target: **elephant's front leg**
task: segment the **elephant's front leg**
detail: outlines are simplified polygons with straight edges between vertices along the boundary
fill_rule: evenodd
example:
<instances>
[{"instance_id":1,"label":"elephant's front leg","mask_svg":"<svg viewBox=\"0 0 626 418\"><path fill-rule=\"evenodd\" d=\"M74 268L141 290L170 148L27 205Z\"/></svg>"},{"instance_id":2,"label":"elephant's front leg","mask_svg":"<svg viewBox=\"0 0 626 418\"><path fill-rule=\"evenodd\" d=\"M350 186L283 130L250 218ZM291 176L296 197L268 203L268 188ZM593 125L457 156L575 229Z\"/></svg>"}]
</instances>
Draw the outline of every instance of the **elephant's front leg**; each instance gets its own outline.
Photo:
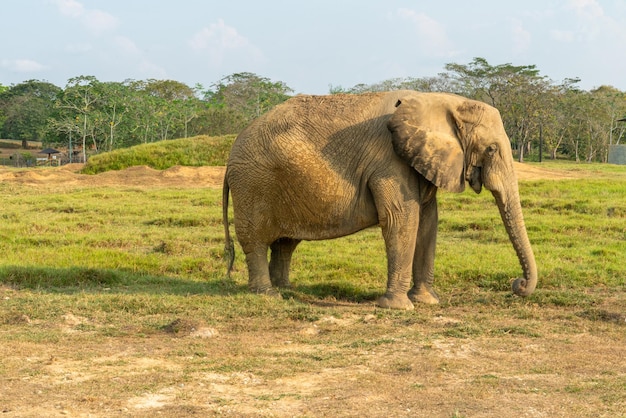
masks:
<instances>
[{"instance_id":1,"label":"elephant's front leg","mask_svg":"<svg viewBox=\"0 0 626 418\"><path fill-rule=\"evenodd\" d=\"M388 266L388 280L386 293L378 299L377 304L381 307L385 308L410 310L414 307L407 294L410 286L412 275L412 264L415 248L415 237L419 215L417 205L407 205L399 211L393 213L387 210L388 216L380 220L385 241Z\"/></svg>"},{"instance_id":2,"label":"elephant's front leg","mask_svg":"<svg viewBox=\"0 0 626 418\"><path fill-rule=\"evenodd\" d=\"M439 303L439 298L433 289L434 275L434 266L438 220L438 210L435 190L434 196L422 204L420 214L420 218L416 241L415 256L413 262L413 278L414 284L409 293L410 301L431 304L435 304Z\"/></svg>"}]
</instances>

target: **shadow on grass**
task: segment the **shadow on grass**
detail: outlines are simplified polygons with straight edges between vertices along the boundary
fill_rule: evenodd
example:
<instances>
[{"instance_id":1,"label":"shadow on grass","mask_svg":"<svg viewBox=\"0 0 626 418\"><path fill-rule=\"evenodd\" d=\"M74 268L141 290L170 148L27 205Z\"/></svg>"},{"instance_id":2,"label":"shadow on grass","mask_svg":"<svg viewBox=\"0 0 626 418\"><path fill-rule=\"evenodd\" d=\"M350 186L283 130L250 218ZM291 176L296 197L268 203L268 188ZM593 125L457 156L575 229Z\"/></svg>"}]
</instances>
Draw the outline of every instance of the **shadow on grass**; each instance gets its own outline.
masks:
<instances>
[{"instance_id":1,"label":"shadow on grass","mask_svg":"<svg viewBox=\"0 0 626 418\"><path fill-rule=\"evenodd\" d=\"M366 291L349 283L316 283L314 284L299 284L290 289L280 290L284 297L288 298L292 298L303 303L312 304L320 306L334 306L348 303L352 304L357 303L366 303L373 302L384 293L384 288L377 291Z\"/></svg>"},{"instance_id":2,"label":"shadow on grass","mask_svg":"<svg viewBox=\"0 0 626 418\"><path fill-rule=\"evenodd\" d=\"M227 278L209 279L205 281L187 279L178 277L158 276L140 272L134 272L123 270L75 267L65 268L42 267L2 266L0 270L0 283L19 289L29 289L41 292L68 294L83 292L99 292L133 294L142 293L153 294L226 296L240 294L249 294L248 286ZM385 291L367 291L349 283L323 283L299 284L292 289L280 289L284 299L293 299L302 303L323 306L362 303L367 304L375 300Z\"/></svg>"},{"instance_id":3,"label":"shadow on grass","mask_svg":"<svg viewBox=\"0 0 626 418\"><path fill-rule=\"evenodd\" d=\"M247 286L240 285L229 279L223 279L199 281L163 276L156 276L144 273L119 270L84 268L77 267L65 268L4 266L0 268L0 283L20 289L29 289L53 293L74 293L86 291L97 291L105 288L108 292L129 293L160 293L178 295L206 294L211 295L227 295L247 292Z\"/></svg>"},{"instance_id":4,"label":"shadow on grass","mask_svg":"<svg viewBox=\"0 0 626 418\"><path fill-rule=\"evenodd\" d=\"M6 285L18 289L28 289L55 294L99 293L165 295L183 296L194 295L221 296L243 296L248 295L253 298L246 285L227 278L210 278L204 281L176 277L158 276L142 272L135 272L123 270L72 267L67 268L4 266L0 268L0 285ZM541 289L527 298L514 297L510 292L487 292L463 296L463 292L457 296L458 300L455 304L471 305L475 304L522 309L518 314L524 314L523 307L547 307L569 309L574 309L579 317L594 322L608 323L626 326L626 317L623 312L624 299L620 298L612 307L597 308L608 294L614 300L615 293L592 295L587 292L568 289ZM291 299L305 305L321 307L333 307L362 305L369 306L384 292L384 288L376 289L361 287L349 282L320 282L318 283L299 283L292 289L284 289L280 291L285 300Z\"/></svg>"}]
</instances>

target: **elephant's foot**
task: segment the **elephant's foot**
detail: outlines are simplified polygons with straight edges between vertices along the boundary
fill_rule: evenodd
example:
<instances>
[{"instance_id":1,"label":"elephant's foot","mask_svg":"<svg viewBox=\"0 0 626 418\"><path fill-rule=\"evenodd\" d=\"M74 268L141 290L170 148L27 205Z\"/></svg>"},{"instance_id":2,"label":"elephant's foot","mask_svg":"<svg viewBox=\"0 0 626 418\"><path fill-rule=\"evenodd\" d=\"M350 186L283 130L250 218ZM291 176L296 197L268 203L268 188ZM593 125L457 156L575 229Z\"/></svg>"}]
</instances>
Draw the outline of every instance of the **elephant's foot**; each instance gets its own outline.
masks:
<instances>
[{"instance_id":1,"label":"elephant's foot","mask_svg":"<svg viewBox=\"0 0 626 418\"><path fill-rule=\"evenodd\" d=\"M400 295L396 294L390 294L388 293L380 297L377 301L377 305L382 308L392 309L407 310L413 310L414 306L405 293Z\"/></svg>"},{"instance_id":2,"label":"elephant's foot","mask_svg":"<svg viewBox=\"0 0 626 418\"><path fill-rule=\"evenodd\" d=\"M280 278L282 279L272 279L272 285L275 287L289 289L294 288L289 280L290 279L286 279Z\"/></svg>"},{"instance_id":3,"label":"elephant's foot","mask_svg":"<svg viewBox=\"0 0 626 418\"><path fill-rule=\"evenodd\" d=\"M417 285L412 288L409 293L408 296L411 301L415 303L434 304L438 304L440 301L438 296L434 290L429 286L421 284L423 285Z\"/></svg>"},{"instance_id":4,"label":"elephant's foot","mask_svg":"<svg viewBox=\"0 0 626 418\"><path fill-rule=\"evenodd\" d=\"M270 286L271 287L258 287L250 286L250 291L253 293L263 295L267 295L267 296L280 298L282 297L280 293L274 288Z\"/></svg>"}]
</instances>

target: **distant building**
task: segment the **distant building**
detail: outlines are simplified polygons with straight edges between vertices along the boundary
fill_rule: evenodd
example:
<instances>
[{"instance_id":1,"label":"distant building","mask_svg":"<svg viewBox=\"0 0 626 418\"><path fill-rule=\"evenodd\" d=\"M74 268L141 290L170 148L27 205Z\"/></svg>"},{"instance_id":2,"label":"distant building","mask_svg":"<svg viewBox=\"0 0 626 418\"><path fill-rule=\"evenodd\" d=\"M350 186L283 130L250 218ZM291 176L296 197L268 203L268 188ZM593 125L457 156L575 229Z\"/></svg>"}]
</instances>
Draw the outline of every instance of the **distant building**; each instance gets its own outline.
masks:
<instances>
[{"instance_id":1,"label":"distant building","mask_svg":"<svg viewBox=\"0 0 626 418\"><path fill-rule=\"evenodd\" d=\"M609 149L608 162L609 163L613 164L626 165L626 145L610 145ZM620 122L626 122L626 117L618 120Z\"/></svg>"},{"instance_id":2,"label":"distant building","mask_svg":"<svg viewBox=\"0 0 626 418\"><path fill-rule=\"evenodd\" d=\"M626 145L609 145L608 163L613 164L626 165Z\"/></svg>"}]
</instances>

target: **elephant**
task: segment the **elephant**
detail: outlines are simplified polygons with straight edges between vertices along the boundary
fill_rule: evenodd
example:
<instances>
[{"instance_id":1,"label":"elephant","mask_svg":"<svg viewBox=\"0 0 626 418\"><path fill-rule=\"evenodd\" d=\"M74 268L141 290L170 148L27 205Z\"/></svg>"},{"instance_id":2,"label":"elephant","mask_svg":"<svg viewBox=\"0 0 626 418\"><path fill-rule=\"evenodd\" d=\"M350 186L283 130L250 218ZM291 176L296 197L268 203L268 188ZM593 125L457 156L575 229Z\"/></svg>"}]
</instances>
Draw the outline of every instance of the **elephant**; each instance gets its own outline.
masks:
<instances>
[{"instance_id":1,"label":"elephant","mask_svg":"<svg viewBox=\"0 0 626 418\"><path fill-rule=\"evenodd\" d=\"M373 226L381 227L386 250L388 274L386 292L376 300L379 308L414 309L414 303L440 303L433 286L438 217L437 192L439 188L452 192L463 192L466 181L477 194L484 187L493 194L502 219L523 271L523 276L511 282L514 295L527 296L533 292L537 283L537 268L523 217L510 142L497 109L487 104L449 93L405 91L379 93L294 96L250 123L235 139L227 163L223 187L223 221L225 232L225 251L230 275L234 258L234 244L230 236L228 219L229 193L232 198L236 236L245 255L251 292L279 295L275 287L290 287L289 272L293 252L302 240L322 240L342 237Z\"/></svg>"}]
</instances>

